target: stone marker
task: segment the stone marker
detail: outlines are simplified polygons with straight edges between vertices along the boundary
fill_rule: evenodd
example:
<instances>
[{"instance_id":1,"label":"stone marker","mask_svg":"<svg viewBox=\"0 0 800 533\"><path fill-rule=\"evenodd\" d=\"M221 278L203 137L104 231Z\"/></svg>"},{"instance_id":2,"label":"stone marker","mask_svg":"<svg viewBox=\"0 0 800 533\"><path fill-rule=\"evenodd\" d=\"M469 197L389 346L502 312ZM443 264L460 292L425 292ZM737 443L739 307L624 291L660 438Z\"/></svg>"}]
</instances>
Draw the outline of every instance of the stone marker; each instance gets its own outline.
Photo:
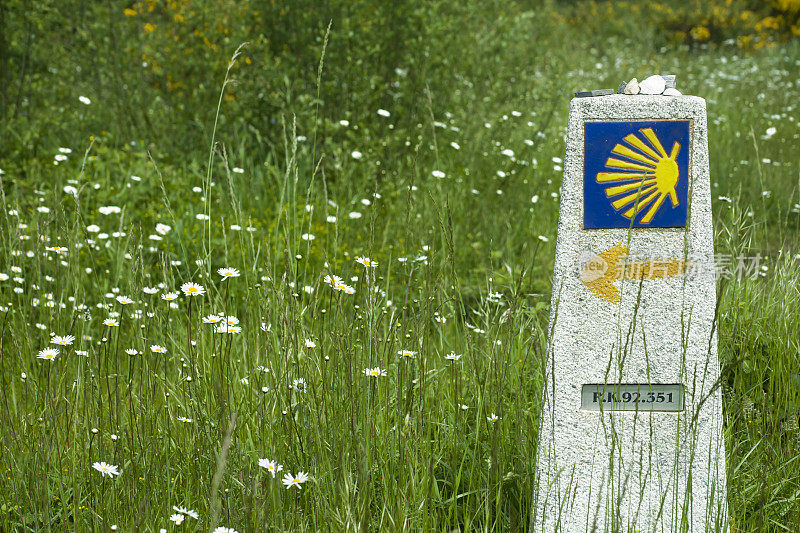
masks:
<instances>
[{"instance_id":1,"label":"stone marker","mask_svg":"<svg viewBox=\"0 0 800 533\"><path fill-rule=\"evenodd\" d=\"M603 532L727 532L726 478L715 320L716 301L705 100L690 96L615 95L571 100L553 280L549 343L537 460L536 531L576 533Z\"/></svg>"}]
</instances>

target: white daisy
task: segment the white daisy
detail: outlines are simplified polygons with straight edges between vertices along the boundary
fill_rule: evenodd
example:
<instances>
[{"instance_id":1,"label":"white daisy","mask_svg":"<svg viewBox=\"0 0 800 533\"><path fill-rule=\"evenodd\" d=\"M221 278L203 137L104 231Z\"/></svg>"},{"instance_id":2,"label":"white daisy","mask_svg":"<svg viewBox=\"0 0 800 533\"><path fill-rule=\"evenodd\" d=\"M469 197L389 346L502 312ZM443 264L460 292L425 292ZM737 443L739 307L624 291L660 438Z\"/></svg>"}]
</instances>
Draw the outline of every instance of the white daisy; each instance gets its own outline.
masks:
<instances>
[{"instance_id":1,"label":"white daisy","mask_svg":"<svg viewBox=\"0 0 800 533\"><path fill-rule=\"evenodd\" d=\"M105 463L106 462L95 462L92 466L104 476L114 477L120 475L120 473L118 470L118 466Z\"/></svg>"},{"instance_id":2,"label":"white daisy","mask_svg":"<svg viewBox=\"0 0 800 533\"><path fill-rule=\"evenodd\" d=\"M192 282L188 282L181 285L181 289L184 294L188 296L196 296L204 294L206 292L203 286Z\"/></svg>"},{"instance_id":3,"label":"white daisy","mask_svg":"<svg viewBox=\"0 0 800 533\"><path fill-rule=\"evenodd\" d=\"M234 268L224 267L226 268L221 268L217 271L220 276L222 276L223 280L228 278L235 277L240 277L240 271Z\"/></svg>"},{"instance_id":4,"label":"white daisy","mask_svg":"<svg viewBox=\"0 0 800 533\"><path fill-rule=\"evenodd\" d=\"M37 354L37 358L52 361L58 356L60 350L53 348L47 348L42 350Z\"/></svg>"},{"instance_id":5,"label":"white daisy","mask_svg":"<svg viewBox=\"0 0 800 533\"><path fill-rule=\"evenodd\" d=\"M302 489L301 485L309 479L308 473L300 471L296 476L292 476L289 472L283 477L282 483L286 486L287 490L293 486Z\"/></svg>"},{"instance_id":6,"label":"white daisy","mask_svg":"<svg viewBox=\"0 0 800 533\"><path fill-rule=\"evenodd\" d=\"M276 460L269 460L264 458L258 460L258 465L263 468L267 469L271 474L274 479L275 477L276 473L283 470L283 465L278 464Z\"/></svg>"},{"instance_id":7,"label":"white daisy","mask_svg":"<svg viewBox=\"0 0 800 533\"><path fill-rule=\"evenodd\" d=\"M56 335L51 338L51 344L54 344L62 346L70 345L75 341L75 337L71 335L64 336L60 336Z\"/></svg>"}]
</instances>

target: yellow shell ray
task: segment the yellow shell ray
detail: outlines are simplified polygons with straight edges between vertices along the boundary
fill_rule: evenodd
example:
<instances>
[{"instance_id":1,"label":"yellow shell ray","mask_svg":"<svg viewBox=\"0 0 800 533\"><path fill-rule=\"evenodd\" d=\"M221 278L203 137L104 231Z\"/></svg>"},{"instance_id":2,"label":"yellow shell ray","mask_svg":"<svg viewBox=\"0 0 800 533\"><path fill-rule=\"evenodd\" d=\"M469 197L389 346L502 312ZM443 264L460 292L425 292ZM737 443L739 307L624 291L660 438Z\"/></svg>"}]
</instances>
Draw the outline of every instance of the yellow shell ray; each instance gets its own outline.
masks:
<instances>
[{"instance_id":1,"label":"yellow shell ray","mask_svg":"<svg viewBox=\"0 0 800 533\"><path fill-rule=\"evenodd\" d=\"M645 209L650 203L662 193L656 188L655 190L649 191L649 193L646 197L642 193L642 198L633 206L624 213L622 214L627 218L632 218L639 213Z\"/></svg>"},{"instance_id":2,"label":"yellow shell ray","mask_svg":"<svg viewBox=\"0 0 800 533\"><path fill-rule=\"evenodd\" d=\"M640 171L650 172L654 171L655 167L649 165L647 166L635 163L614 158L608 158L605 165L612 168L625 169L642 170Z\"/></svg>"},{"instance_id":3,"label":"yellow shell ray","mask_svg":"<svg viewBox=\"0 0 800 533\"><path fill-rule=\"evenodd\" d=\"M668 157L666 152L661 144L652 128L645 128L640 130L647 138L657 151L661 154L662 158L666 158Z\"/></svg>"},{"instance_id":4,"label":"yellow shell ray","mask_svg":"<svg viewBox=\"0 0 800 533\"><path fill-rule=\"evenodd\" d=\"M651 158L638 153L625 146L621 144L617 144L612 150L612 152L618 155L624 156L649 166L655 167L658 161Z\"/></svg>"},{"instance_id":5,"label":"yellow shell ray","mask_svg":"<svg viewBox=\"0 0 800 533\"><path fill-rule=\"evenodd\" d=\"M597 174L597 182L599 183L615 181L621 181L640 180L646 177L652 177L654 173L650 172L637 173L623 172L601 172Z\"/></svg>"},{"instance_id":6,"label":"yellow shell ray","mask_svg":"<svg viewBox=\"0 0 800 533\"><path fill-rule=\"evenodd\" d=\"M673 145L669 158L675 161L677 157L681 147L680 143L676 141Z\"/></svg>"},{"instance_id":7,"label":"yellow shell ray","mask_svg":"<svg viewBox=\"0 0 800 533\"><path fill-rule=\"evenodd\" d=\"M651 148L635 135L632 133L624 137L624 140L633 146L641 151L657 160L661 157Z\"/></svg>"},{"instance_id":8,"label":"yellow shell ray","mask_svg":"<svg viewBox=\"0 0 800 533\"><path fill-rule=\"evenodd\" d=\"M640 222L646 224L651 222L655 214L658 210L666 198L666 195L662 194L657 200L650 208L645 215L641 218Z\"/></svg>"},{"instance_id":9,"label":"yellow shell ray","mask_svg":"<svg viewBox=\"0 0 800 533\"><path fill-rule=\"evenodd\" d=\"M655 177L631 183L610 187L605 190L606 195L609 197L613 196L632 190L638 190L640 186L644 189L647 186L656 183Z\"/></svg>"},{"instance_id":10,"label":"yellow shell ray","mask_svg":"<svg viewBox=\"0 0 800 533\"><path fill-rule=\"evenodd\" d=\"M635 201L638 198L644 198L645 194L647 194L656 189L657 188L653 185L642 189L641 191L637 190L630 194L611 203L613 207L618 210L630 203Z\"/></svg>"}]
</instances>

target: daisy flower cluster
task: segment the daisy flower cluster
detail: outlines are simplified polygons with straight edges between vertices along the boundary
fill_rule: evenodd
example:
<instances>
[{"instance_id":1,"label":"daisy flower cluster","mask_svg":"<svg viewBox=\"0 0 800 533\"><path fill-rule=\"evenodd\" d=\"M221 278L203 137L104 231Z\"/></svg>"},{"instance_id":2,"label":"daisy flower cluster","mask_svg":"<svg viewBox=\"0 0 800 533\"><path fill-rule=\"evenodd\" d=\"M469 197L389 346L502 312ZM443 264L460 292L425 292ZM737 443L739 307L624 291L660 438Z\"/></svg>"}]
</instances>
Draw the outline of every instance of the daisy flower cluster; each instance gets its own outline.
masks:
<instances>
[{"instance_id":1,"label":"daisy flower cluster","mask_svg":"<svg viewBox=\"0 0 800 533\"><path fill-rule=\"evenodd\" d=\"M323 282L331 286L334 290L343 292L350 295L355 294L355 290L352 286L345 284L343 278L335 275L326 275L323 280Z\"/></svg>"},{"instance_id":2,"label":"daisy flower cluster","mask_svg":"<svg viewBox=\"0 0 800 533\"><path fill-rule=\"evenodd\" d=\"M169 518L176 526L180 526L187 518L191 518L195 520L199 520L199 514L195 511L184 507L176 506L171 507L175 512Z\"/></svg>"},{"instance_id":3,"label":"daisy flower cluster","mask_svg":"<svg viewBox=\"0 0 800 533\"><path fill-rule=\"evenodd\" d=\"M308 481L309 477L308 473L303 471L298 471L296 475L287 472L282 479L282 483L286 489L290 489L294 487L298 489L302 489L302 484ZM283 465L277 463L277 461L264 458L260 458L258 462L259 467L266 469L274 479L279 472L283 471Z\"/></svg>"},{"instance_id":4,"label":"daisy flower cluster","mask_svg":"<svg viewBox=\"0 0 800 533\"><path fill-rule=\"evenodd\" d=\"M211 314L202 318L203 323L214 325L214 333L220 333L237 334L242 332L242 328L239 324L239 320L236 316L230 315L226 316L223 314Z\"/></svg>"}]
</instances>

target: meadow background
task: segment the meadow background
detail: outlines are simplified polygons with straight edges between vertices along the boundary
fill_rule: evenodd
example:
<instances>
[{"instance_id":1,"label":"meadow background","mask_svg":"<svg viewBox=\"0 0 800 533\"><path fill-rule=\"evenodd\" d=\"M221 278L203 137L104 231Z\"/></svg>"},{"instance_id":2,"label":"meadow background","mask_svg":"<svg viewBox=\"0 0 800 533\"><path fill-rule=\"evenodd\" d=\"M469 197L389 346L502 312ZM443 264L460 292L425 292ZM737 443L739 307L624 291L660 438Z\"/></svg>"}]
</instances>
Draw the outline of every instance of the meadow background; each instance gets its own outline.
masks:
<instances>
[{"instance_id":1,"label":"meadow background","mask_svg":"<svg viewBox=\"0 0 800 533\"><path fill-rule=\"evenodd\" d=\"M800 531L800 161L799 2L793 0L681 2L495 1L140 1L8 0L0 4L0 417L0 527L3 531L356 530L520 530L531 526L537 426L568 103L573 91L617 86L620 81L656 73L677 73L678 89L707 99L717 254L727 263L718 282L720 348L732 531ZM756 267L737 273L738 256L761 256ZM190 297L180 288L191 281L206 292Z\"/></svg>"}]
</instances>

